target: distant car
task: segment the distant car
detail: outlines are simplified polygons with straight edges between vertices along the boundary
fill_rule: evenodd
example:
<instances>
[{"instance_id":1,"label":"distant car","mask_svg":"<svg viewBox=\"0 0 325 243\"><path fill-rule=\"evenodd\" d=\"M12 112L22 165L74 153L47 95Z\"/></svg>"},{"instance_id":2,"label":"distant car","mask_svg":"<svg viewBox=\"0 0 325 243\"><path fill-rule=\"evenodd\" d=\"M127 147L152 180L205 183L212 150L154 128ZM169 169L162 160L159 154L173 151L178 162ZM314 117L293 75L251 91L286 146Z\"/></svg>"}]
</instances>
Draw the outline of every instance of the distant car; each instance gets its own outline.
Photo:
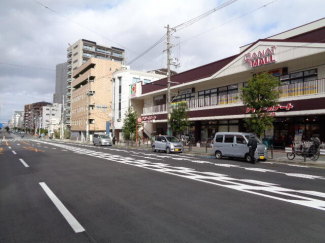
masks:
<instances>
[{"instance_id":1,"label":"distant car","mask_svg":"<svg viewBox=\"0 0 325 243\"><path fill-rule=\"evenodd\" d=\"M109 135L103 134L104 135L96 134L95 134L93 138L93 145L105 145L112 146L112 142Z\"/></svg>"},{"instance_id":2,"label":"distant car","mask_svg":"<svg viewBox=\"0 0 325 243\"><path fill-rule=\"evenodd\" d=\"M152 150L153 152L158 151L166 151L166 153L177 152L182 153L184 149L183 144L180 140L173 136L164 135L160 135L155 137L155 140L152 146Z\"/></svg>"}]
</instances>

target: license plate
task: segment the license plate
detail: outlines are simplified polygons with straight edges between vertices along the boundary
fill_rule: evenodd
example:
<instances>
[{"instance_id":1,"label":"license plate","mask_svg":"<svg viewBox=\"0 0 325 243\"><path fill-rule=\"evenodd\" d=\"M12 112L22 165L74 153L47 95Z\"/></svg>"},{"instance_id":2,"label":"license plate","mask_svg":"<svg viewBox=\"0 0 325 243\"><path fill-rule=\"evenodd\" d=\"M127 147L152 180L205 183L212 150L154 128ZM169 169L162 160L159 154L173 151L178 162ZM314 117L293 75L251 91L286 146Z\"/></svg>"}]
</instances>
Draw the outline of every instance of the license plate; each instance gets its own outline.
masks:
<instances>
[{"instance_id":1,"label":"license plate","mask_svg":"<svg viewBox=\"0 0 325 243\"><path fill-rule=\"evenodd\" d=\"M265 159L265 157L264 156L260 156L260 159Z\"/></svg>"},{"instance_id":2,"label":"license plate","mask_svg":"<svg viewBox=\"0 0 325 243\"><path fill-rule=\"evenodd\" d=\"M175 149L175 151L179 151L179 149Z\"/></svg>"}]
</instances>

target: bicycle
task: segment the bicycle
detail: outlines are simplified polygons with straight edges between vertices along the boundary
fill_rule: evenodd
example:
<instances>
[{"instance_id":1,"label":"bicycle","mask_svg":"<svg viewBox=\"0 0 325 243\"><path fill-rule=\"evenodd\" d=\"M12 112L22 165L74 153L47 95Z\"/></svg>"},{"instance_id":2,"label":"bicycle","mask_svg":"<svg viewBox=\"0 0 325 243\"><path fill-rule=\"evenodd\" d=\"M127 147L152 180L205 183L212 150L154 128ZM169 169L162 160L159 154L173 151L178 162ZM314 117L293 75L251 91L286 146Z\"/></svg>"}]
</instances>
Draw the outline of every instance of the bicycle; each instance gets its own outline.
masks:
<instances>
[{"instance_id":1,"label":"bicycle","mask_svg":"<svg viewBox=\"0 0 325 243\"><path fill-rule=\"evenodd\" d=\"M314 141L311 142L311 144L307 142L303 141L302 144L297 146L297 144L293 142L292 151L291 153L287 153L287 157L289 160L293 160L296 156L300 156L308 158L314 161L317 161L320 155L320 146Z\"/></svg>"}]
</instances>

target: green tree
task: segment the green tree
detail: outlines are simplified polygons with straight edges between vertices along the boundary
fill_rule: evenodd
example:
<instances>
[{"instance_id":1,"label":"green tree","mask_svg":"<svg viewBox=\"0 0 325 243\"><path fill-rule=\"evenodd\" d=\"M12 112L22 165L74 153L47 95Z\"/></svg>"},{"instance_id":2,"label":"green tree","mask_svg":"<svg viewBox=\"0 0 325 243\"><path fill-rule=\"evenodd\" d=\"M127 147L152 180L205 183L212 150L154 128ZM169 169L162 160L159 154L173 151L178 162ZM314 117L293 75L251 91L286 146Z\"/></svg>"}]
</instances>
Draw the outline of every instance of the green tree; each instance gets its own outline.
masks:
<instances>
[{"instance_id":1,"label":"green tree","mask_svg":"<svg viewBox=\"0 0 325 243\"><path fill-rule=\"evenodd\" d=\"M123 136L125 140L135 140L136 124L137 118L138 116L136 111L135 111L131 108L129 108L125 113L125 117L122 129L123 131Z\"/></svg>"},{"instance_id":2,"label":"green tree","mask_svg":"<svg viewBox=\"0 0 325 243\"><path fill-rule=\"evenodd\" d=\"M169 121L171 128L172 131L176 133L176 135L178 135L182 134L183 130L190 125L189 117L188 114L189 112L188 107L186 102L179 102L174 105L171 112L171 117Z\"/></svg>"},{"instance_id":3,"label":"green tree","mask_svg":"<svg viewBox=\"0 0 325 243\"><path fill-rule=\"evenodd\" d=\"M273 126L274 117L269 112L262 109L275 106L278 104L280 92L277 87L280 85L280 81L272 75L268 73L262 73L255 76L248 81L248 85L242 88L241 98L244 104L249 108L255 112L251 113L251 118L245 120L245 125L247 129L255 133L259 137L266 129L274 127Z\"/></svg>"},{"instance_id":4,"label":"green tree","mask_svg":"<svg viewBox=\"0 0 325 243\"><path fill-rule=\"evenodd\" d=\"M9 127L7 126L6 125L5 129L8 133L9 131Z\"/></svg>"}]
</instances>

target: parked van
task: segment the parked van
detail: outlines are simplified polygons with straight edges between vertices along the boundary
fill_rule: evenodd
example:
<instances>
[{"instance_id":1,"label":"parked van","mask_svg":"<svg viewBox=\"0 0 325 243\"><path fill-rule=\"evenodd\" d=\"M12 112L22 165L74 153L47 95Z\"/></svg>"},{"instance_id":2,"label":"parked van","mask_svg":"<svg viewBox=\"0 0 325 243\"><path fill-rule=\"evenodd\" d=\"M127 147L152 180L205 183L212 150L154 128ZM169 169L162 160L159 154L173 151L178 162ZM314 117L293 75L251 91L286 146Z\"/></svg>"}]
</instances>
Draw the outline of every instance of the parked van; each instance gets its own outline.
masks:
<instances>
[{"instance_id":1,"label":"parked van","mask_svg":"<svg viewBox=\"0 0 325 243\"><path fill-rule=\"evenodd\" d=\"M105 134L94 134L93 141L93 145L107 145L112 146L112 142L110 136Z\"/></svg>"},{"instance_id":2,"label":"parked van","mask_svg":"<svg viewBox=\"0 0 325 243\"><path fill-rule=\"evenodd\" d=\"M254 156L256 160L254 160L249 153L249 148L247 145L250 137L255 135L250 133L228 132L219 132L215 134L213 145L215 156L217 159L221 159L223 156L232 158L235 157L240 158L244 158L248 162L254 162L258 160L267 160L268 154L266 146L256 137L253 139L256 139L258 143L256 151Z\"/></svg>"}]
</instances>

